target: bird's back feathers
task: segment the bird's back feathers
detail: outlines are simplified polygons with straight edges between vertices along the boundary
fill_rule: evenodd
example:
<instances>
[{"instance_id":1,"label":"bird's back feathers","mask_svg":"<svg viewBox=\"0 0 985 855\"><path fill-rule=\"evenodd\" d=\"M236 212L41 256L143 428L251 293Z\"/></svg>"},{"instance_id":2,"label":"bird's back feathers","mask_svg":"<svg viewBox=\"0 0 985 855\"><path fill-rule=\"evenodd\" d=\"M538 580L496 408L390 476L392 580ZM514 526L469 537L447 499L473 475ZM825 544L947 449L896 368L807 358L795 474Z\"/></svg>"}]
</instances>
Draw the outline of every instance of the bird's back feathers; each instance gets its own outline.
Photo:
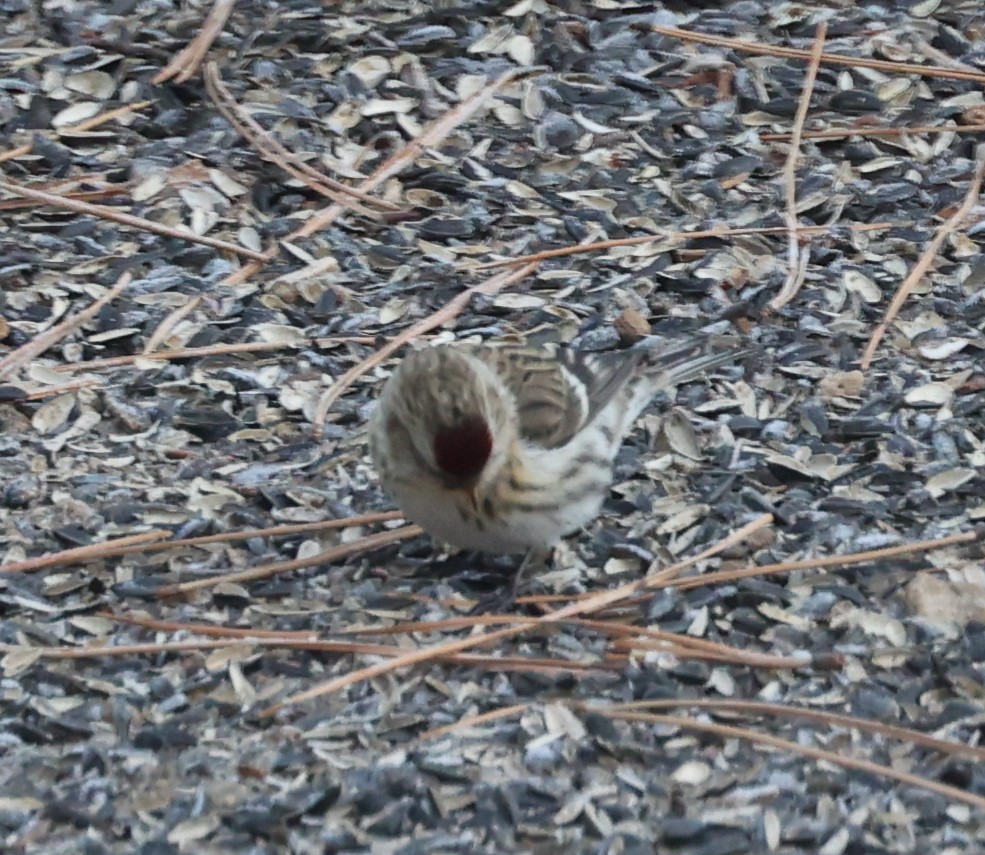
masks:
<instances>
[{"instance_id":1,"label":"bird's back feathers","mask_svg":"<svg viewBox=\"0 0 985 855\"><path fill-rule=\"evenodd\" d=\"M554 345L530 346L509 343L472 345L472 353L490 365L515 398L521 438L546 448L563 446L596 415L625 384L634 371L639 359L626 353L598 355L582 353Z\"/></svg>"},{"instance_id":2,"label":"bird's back feathers","mask_svg":"<svg viewBox=\"0 0 985 855\"><path fill-rule=\"evenodd\" d=\"M601 353L584 352L557 345L530 346L517 343L505 343L470 345L468 351L491 367L516 400L520 436L529 442L548 449L563 446L602 412L615 396L630 387L627 426L656 392L693 379L716 366L737 361L753 352L753 348L739 346L735 341L710 337L668 342L654 337L629 350Z\"/></svg>"}]
</instances>

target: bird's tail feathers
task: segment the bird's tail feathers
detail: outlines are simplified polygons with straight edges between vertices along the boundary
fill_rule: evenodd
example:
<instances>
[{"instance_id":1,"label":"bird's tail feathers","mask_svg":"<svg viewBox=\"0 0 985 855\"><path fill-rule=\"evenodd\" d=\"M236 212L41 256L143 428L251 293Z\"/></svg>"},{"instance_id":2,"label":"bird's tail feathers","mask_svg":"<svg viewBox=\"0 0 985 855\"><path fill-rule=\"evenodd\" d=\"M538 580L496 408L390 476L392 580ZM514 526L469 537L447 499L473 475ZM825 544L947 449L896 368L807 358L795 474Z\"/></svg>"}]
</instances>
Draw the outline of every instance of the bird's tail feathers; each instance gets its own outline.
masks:
<instances>
[{"instance_id":1,"label":"bird's tail feathers","mask_svg":"<svg viewBox=\"0 0 985 855\"><path fill-rule=\"evenodd\" d=\"M714 368L726 364L735 364L758 351L758 347L734 338L708 336L697 339L670 341L654 336L639 342L635 347L644 351L641 361L642 368L654 381L655 388L666 388L695 379Z\"/></svg>"}]
</instances>

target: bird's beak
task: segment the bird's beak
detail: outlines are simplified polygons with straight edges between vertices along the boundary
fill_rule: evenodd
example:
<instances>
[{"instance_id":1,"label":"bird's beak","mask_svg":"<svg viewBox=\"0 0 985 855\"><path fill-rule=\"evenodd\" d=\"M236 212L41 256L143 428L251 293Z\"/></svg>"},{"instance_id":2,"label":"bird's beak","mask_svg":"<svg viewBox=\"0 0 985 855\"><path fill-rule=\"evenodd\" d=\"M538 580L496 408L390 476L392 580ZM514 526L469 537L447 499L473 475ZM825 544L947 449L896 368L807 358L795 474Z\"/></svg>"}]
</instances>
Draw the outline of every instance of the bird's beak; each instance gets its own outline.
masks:
<instances>
[{"instance_id":1,"label":"bird's beak","mask_svg":"<svg viewBox=\"0 0 985 855\"><path fill-rule=\"evenodd\" d=\"M458 485L447 485L447 489L463 496L466 500L468 504L474 511L478 511L480 501L478 495L478 484L468 485L456 484Z\"/></svg>"}]
</instances>

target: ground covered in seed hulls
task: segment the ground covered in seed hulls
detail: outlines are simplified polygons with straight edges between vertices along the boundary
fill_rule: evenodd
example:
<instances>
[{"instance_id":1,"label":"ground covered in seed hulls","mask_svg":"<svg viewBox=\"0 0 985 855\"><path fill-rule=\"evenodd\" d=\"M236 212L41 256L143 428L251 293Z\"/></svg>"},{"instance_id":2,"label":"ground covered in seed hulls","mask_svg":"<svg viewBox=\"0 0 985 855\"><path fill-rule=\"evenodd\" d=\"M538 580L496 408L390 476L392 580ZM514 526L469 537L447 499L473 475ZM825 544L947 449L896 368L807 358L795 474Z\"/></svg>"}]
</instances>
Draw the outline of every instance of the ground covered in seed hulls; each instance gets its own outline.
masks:
<instances>
[{"instance_id":1,"label":"ground covered in seed hulls","mask_svg":"<svg viewBox=\"0 0 985 855\"><path fill-rule=\"evenodd\" d=\"M536 0L450 4L238 0L210 55L233 103L301 161L351 185L495 78L534 65L374 192L392 207L351 210L307 236L294 233L332 202L270 161L225 119L199 77L153 85L152 77L199 32L208 4L0 1L0 179L275 254L247 277L236 277L250 259L222 248L0 193L0 359L86 307L129 270L134 281L91 319L19 368L0 362L0 544L4 564L158 529L186 537L351 517L389 508L367 460L363 426L390 361L361 374L329 406L320 437L313 428L328 387L382 344L497 272L472 265L573 244L687 230L784 226L786 142L766 137L791 130L808 63L685 41L653 25L810 51L819 20L828 21L827 53L985 72L979 2L797 5L739 1L724 9ZM373 533L365 526L141 552L0 575L0 848L8 852L259 852L966 853L982 851L983 810L951 796L737 739L580 710L571 703L702 698L764 700L862 716L977 745L985 722L985 576L977 543L871 562L657 593L619 619L818 664L782 671L647 652L617 655L604 634L565 624L473 652L572 661L587 671L428 663L304 702L261 722L255 710L377 660L333 652L276 648L118 622L111 614L265 631L316 631L321 639L423 647L464 631L384 637L343 632L461 614L448 600L484 594L495 574L420 537L329 564L159 597L162 587L310 555ZM601 351L647 330L672 337L703 331L752 337L763 356L720 371L650 410L624 447L602 518L566 543L531 593L575 594L614 586L708 547L766 512L774 523L696 569L707 571L877 549L973 531L985 517L985 288L979 204L945 241L863 372L859 359L892 297L973 180L978 132L803 139L795 178L799 223L827 227L802 241L809 256L801 289L785 306L770 308L788 276L786 234L663 240L556 258L493 294L478 294L427 339L527 333ZM968 125L985 120L982 82L848 64L821 63L804 129ZM788 718L690 713L693 718L734 723L985 795L982 763L856 730ZM200 647L67 659L52 652L198 639ZM518 713L423 740L427 730L521 703ZM86 131L76 123L140 100L151 103ZM150 343L154 352L210 348L170 359L136 358ZM270 349L228 352L244 342Z\"/></svg>"}]
</instances>

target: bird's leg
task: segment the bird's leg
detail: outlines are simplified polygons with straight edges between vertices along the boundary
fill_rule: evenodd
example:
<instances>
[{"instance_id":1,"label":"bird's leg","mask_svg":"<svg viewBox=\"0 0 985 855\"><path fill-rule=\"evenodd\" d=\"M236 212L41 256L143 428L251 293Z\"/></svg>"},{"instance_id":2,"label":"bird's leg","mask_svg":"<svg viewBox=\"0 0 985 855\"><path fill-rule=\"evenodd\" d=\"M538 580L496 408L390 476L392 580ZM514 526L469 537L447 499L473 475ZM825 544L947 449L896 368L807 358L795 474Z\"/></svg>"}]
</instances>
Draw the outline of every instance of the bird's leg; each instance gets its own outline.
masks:
<instances>
[{"instance_id":1,"label":"bird's leg","mask_svg":"<svg viewBox=\"0 0 985 855\"><path fill-rule=\"evenodd\" d=\"M479 599L474 607L470 610L469 614L481 614L511 610L515 605L525 575L533 568L546 566L553 550L549 549L531 548L526 552L522 561L513 574L509 589L496 591Z\"/></svg>"},{"instance_id":2,"label":"bird's leg","mask_svg":"<svg viewBox=\"0 0 985 855\"><path fill-rule=\"evenodd\" d=\"M531 548L526 553L520 565L517 569L513 577L511 588L511 596L512 602L516 600L525 574L533 568L539 567L544 570L547 566L553 551L552 549Z\"/></svg>"}]
</instances>

